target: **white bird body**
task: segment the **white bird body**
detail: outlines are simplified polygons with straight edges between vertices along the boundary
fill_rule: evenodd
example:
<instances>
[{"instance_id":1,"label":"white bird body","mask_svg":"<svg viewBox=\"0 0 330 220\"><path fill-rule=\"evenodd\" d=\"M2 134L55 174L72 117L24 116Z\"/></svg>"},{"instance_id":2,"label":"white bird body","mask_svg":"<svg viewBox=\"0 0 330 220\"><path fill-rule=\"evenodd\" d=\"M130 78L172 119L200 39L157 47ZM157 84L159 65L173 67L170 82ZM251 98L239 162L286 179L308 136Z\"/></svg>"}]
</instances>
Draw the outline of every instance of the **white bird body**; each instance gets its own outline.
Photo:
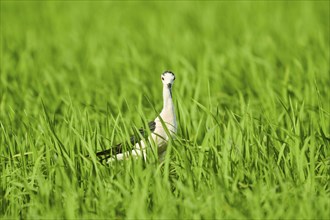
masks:
<instances>
[{"instance_id":1,"label":"white bird body","mask_svg":"<svg viewBox=\"0 0 330 220\"><path fill-rule=\"evenodd\" d=\"M110 163L116 160L123 160L130 157L138 157L142 156L146 159L147 146L149 146L149 144L145 142L153 143L157 146L158 150L158 154L161 159L164 156L169 138L168 133L173 138L177 130L177 126L175 113L171 90L175 79L175 77L173 73L169 71L165 71L161 76L162 81L163 85L163 108L159 116L152 122L154 129L151 133L149 137L144 140L143 139L134 145L132 151L118 153L114 155L110 155L107 159L107 163ZM108 154L111 151L107 150L96 154L104 157L106 151ZM166 126L167 130L168 131L163 127Z\"/></svg>"}]
</instances>

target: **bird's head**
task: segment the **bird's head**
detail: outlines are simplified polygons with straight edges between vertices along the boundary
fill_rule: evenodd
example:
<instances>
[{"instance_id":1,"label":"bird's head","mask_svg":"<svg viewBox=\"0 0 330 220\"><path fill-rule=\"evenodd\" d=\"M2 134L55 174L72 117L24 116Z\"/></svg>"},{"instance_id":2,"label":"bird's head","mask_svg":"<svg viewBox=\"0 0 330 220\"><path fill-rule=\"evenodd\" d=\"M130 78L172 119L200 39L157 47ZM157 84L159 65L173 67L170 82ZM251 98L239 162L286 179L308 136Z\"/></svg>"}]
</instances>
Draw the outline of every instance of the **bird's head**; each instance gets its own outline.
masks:
<instances>
[{"instance_id":1,"label":"bird's head","mask_svg":"<svg viewBox=\"0 0 330 220\"><path fill-rule=\"evenodd\" d=\"M165 71L161 76L161 78L163 85L169 87L167 88L171 89L173 84L174 84L175 76L173 72L169 71Z\"/></svg>"}]
</instances>

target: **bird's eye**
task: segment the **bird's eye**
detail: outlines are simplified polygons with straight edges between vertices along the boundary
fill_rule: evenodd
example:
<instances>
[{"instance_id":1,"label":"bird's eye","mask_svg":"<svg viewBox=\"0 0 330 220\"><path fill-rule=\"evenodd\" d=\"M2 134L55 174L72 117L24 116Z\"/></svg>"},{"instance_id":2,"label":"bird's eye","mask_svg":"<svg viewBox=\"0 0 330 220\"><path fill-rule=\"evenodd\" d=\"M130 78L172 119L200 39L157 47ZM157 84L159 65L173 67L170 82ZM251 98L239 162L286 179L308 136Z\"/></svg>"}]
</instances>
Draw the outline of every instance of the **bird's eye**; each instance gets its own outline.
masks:
<instances>
[{"instance_id":1,"label":"bird's eye","mask_svg":"<svg viewBox=\"0 0 330 220\"><path fill-rule=\"evenodd\" d=\"M175 76L174 79L172 80L175 80Z\"/></svg>"},{"instance_id":2,"label":"bird's eye","mask_svg":"<svg viewBox=\"0 0 330 220\"><path fill-rule=\"evenodd\" d=\"M164 77L161 77L162 80L164 80Z\"/></svg>"}]
</instances>

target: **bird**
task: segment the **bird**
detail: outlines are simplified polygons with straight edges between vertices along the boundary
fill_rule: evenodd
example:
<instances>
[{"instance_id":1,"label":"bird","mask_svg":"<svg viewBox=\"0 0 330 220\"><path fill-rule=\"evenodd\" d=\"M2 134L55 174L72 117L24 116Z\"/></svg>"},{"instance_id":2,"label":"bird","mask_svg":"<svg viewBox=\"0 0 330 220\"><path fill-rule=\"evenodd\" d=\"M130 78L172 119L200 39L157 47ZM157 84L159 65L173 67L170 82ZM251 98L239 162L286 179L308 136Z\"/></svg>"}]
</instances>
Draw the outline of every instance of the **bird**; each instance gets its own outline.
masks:
<instances>
[{"instance_id":1,"label":"bird","mask_svg":"<svg viewBox=\"0 0 330 220\"><path fill-rule=\"evenodd\" d=\"M165 154L167 145L170 138L174 138L177 131L177 124L173 100L172 95L172 90L175 79L174 73L170 71L166 71L161 74L161 79L163 86L162 97L163 95L163 106L162 110L158 116L152 121L148 123L149 132L145 129L142 128L138 130L139 134L131 136L128 144L132 147L128 151L125 147L128 143L121 143L102 151L96 153L96 155L101 162L111 163L115 161L119 161L127 159L131 156L134 158L142 157L146 160L147 154L146 156L148 143L153 142L157 146L159 158L163 158Z\"/></svg>"}]
</instances>

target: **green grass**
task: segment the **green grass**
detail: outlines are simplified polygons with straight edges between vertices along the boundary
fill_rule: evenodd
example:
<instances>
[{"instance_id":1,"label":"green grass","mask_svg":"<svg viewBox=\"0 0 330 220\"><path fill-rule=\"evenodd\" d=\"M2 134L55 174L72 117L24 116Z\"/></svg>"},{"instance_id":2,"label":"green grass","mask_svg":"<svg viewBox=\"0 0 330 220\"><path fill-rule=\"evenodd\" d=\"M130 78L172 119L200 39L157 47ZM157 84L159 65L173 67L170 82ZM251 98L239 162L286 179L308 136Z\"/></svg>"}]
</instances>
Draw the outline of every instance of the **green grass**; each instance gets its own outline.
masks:
<instances>
[{"instance_id":1,"label":"green grass","mask_svg":"<svg viewBox=\"0 0 330 220\"><path fill-rule=\"evenodd\" d=\"M252 218L257 219L328 219L330 214L330 141L329 2L191 2L67 2L1 1L0 148L0 218L43 218L190 219ZM179 129L177 139L169 144L165 162L160 164L152 155L148 161L130 160L105 166L98 163L92 153L127 139L133 131L155 117L162 107L160 74L169 68L177 75L173 90ZM88 154L92 154L91 160L84 158Z\"/></svg>"}]
</instances>

